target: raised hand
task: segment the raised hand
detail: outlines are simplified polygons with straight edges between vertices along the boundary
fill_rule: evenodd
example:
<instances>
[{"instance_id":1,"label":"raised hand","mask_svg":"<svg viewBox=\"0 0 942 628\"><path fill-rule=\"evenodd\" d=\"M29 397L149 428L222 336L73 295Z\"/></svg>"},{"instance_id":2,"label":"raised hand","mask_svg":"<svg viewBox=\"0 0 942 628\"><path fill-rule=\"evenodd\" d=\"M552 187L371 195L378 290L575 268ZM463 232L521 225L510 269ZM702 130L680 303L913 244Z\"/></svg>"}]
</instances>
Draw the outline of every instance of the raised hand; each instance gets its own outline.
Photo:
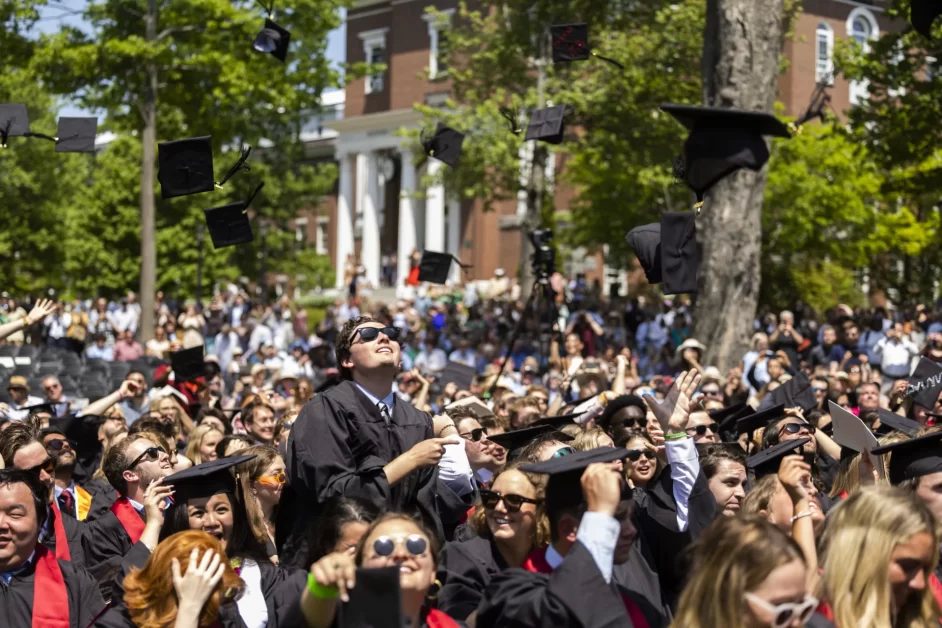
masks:
<instances>
[{"instance_id":1,"label":"raised hand","mask_svg":"<svg viewBox=\"0 0 942 628\"><path fill-rule=\"evenodd\" d=\"M208 599L221 579L226 567L218 553L208 548L200 559L198 548L194 548L190 554L188 566L186 572L182 574L180 563L176 558L172 558L172 579L178 602L178 615L197 617Z\"/></svg>"},{"instance_id":2,"label":"raised hand","mask_svg":"<svg viewBox=\"0 0 942 628\"><path fill-rule=\"evenodd\" d=\"M26 323L28 327L41 321L47 316L55 311L56 306L54 301L47 299L39 299L35 304L26 317Z\"/></svg>"},{"instance_id":3,"label":"raised hand","mask_svg":"<svg viewBox=\"0 0 942 628\"><path fill-rule=\"evenodd\" d=\"M778 475L779 480L794 504L810 498L806 487L806 480L810 480L811 470L810 465L799 455L790 455L783 458L779 468Z\"/></svg>"},{"instance_id":4,"label":"raised hand","mask_svg":"<svg viewBox=\"0 0 942 628\"><path fill-rule=\"evenodd\" d=\"M173 495L174 491L172 486L162 484L163 477L151 483L144 492L144 502L145 520L148 521L155 519L162 522L164 518L164 513L166 500Z\"/></svg>"},{"instance_id":5,"label":"raised hand","mask_svg":"<svg viewBox=\"0 0 942 628\"><path fill-rule=\"evenodd\" d=\"M340 600L344 602L349 601L349 591L353 589L355 585L356 566L352 551L337 552L326 555L313 564L310 570L316 581L321 587L332 587L338 590Z\"/></svg>"},{"instance_id":6,"label":"raised hand","mask_svg":"<svg viewBox=\"0 0 942 628\"><path fill-rule=\"evenodd\" d=\"M658 401L654 395L647 395L643 398L654 414L663 430L669 433L683 432L685 430L691 409L691 400L701 381L701 375L696 368L689 371L683 371L680 376L676 379L668 393L662 401Z\"/></svg>"}]
</instances>

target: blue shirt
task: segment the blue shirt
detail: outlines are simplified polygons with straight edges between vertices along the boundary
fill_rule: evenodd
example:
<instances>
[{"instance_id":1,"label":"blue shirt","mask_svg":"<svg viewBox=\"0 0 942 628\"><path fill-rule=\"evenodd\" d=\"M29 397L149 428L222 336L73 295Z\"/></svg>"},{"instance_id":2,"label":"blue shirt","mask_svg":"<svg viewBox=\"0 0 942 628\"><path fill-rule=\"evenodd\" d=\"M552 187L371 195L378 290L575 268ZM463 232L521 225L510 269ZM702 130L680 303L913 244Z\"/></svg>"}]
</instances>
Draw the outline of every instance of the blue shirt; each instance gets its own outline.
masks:
<instances>
[{"instance_id":1,"label":"blue shirt","mask_svg":"<svg viewBox=\"0 0 942 628\"><path fill-rule=\"evenodd\" d=\"M376 397L366 389L358 383L354 382L357 387L371 402L375 407L381 402L386 405L390 413L390 418L392 415L396 396L392 386L388 395L381 399Z\"/></svg>"}]
</instances>

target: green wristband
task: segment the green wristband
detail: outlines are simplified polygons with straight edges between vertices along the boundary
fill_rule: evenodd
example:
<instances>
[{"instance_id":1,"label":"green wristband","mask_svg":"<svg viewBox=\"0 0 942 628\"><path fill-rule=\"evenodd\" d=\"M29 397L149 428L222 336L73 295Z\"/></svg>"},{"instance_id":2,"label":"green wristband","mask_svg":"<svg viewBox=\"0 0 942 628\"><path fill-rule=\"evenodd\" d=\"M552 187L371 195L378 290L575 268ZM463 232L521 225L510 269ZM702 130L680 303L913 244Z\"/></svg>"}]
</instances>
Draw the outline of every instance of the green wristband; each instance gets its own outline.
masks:
<instances>
[{"instance_id":1,"label":"green wristband","mask_svg":"<svg viewBox=\"0 0 942 628\"><path fill-rule=\"evenodd\" d=\"M689 436L684 432L676 432L672 433L667 433L664 438L667 441L681 440L686 438Z\"/></svg>"},{"instance_id":2,"label":"green wristband","mask_svg":"<svg viewBox=\"0 0 942 628\"><path fill-rule=\"evenodd\" d=\"M339 592L336 587L324 586L319 584L313 574L308 573L307 586L309 592L314 598L323 600L334 599L339 596Z\"/></svg>"}]
</instances>

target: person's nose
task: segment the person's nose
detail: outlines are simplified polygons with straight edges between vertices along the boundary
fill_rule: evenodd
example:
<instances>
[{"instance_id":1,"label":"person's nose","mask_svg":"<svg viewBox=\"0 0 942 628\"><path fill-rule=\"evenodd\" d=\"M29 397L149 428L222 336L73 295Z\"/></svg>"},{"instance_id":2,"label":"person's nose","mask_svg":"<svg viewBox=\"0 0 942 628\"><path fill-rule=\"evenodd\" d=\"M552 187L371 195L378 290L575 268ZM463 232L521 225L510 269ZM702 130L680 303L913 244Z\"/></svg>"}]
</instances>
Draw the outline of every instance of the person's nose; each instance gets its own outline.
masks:
<instances>
[{"instance_id":1,"label":"person's nose","mask_svg":"<svg viewBox=\"0 0 942 628\"><path fill-rule=\"evenodd\" d=\"M214 529L220 526L219 520L217 518L212 512L207 512L203 519L203 529Z\"/></svg>"},{"instance_id":2,"label":"person's nose","mask_svg":"<svg viewBox=\"0 0 942 628\"><path fill-rule=\"evenodd\" d=\"M40 482L44 484L48 484L52 481L53 477L51 474L44 469L40 469L39 478Z\"/></svg>"},{"instance_id":3,"label":"person's nose","mask_svg":"<svg viewBox=\"0 0 942 628\"><path fill-rule=\"evenodd\" d=\"M746 493L743 485L739 484L734 488L733 495L740 499L740 500L744 499Z\"/></svg>"},{"instance_id":4,"label":"person's nose","mask_svg":"<svg viewBox=\"0 0 942 628\"><path fill-rule=\"evenodd\" d=\"M915 591L921 591L926 588L927 582L925 571L922 569L918 569L916 573L913 577L908 584L909 588Z\"/></svg>"}]
</instances>

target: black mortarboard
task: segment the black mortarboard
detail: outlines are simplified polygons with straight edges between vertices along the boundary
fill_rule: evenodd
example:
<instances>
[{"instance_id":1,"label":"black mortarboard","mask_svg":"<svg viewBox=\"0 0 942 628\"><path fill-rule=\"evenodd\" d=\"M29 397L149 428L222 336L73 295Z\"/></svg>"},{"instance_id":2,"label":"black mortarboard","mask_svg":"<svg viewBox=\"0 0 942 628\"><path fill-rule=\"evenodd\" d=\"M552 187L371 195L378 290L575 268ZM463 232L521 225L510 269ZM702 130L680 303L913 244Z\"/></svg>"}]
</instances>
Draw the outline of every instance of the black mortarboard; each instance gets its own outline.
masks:
<instances>
[{"instance_id":1,"label":"black mortarboard","mask_svg":"<svg viewBox=\"0 0 942 628\"><path fill-rule=\"evenodd\" d=\"M59 117L57 128L56 152L94 152L97 132L97 117Z\"/></svg>"},{"instance_id":2,"label":"black mortarboard","mask_svg":"<svg viewBox=\"0 0 942 628\"><path fill-rule=\"evenodd\" d=\"M905 480L919 477L928 474L942 471L942 430L917 438L876 448L872 452L878 454L890 453L889 478L891 484L898 484Z\"/></svg>"},{"instance_id":3,"label":"black mortarboard","mask_svg":"<svg viewBox=\"0 0 942 628\"><path fill-rule=\"evenodd\" d=\"M552 25L550 31L552 43L552 59L554 63L587 60L590 56L590 50L588 42L588 25L584 23L572 23L574 24Z\"/></svg>"},{"instance_id":4,"label":"black mortarboard","mask_svg":"<svg viewBox=\"0 0 942 628\"><path fill-rule=\"evenodd\" d=\"M221 492L235 493L235 479L233 473L233 467L253 459L255 455L237 455L202 463L170 475L164 479L163 484L172 486L175 492L174 503L185 507L186 499L208 497Z\"/></svg>"},{"instance_id":5,"label":"black mortarboard","mask_svg":"<svg viewBox=\"0 0 942 628\"><path fill-rule=\"evenodd\" d=\"M25 104L0 104L0 147L5 147L9 137L19 136L23 136L29 133L29 120L27 110Z\"/></svg>"},{"instance_id":6,"label":"black mortarboard","mask_svg":"<svg viewBox=\"0 0 942 628\"><path fill-rule=\"evenodd\" d=\"M643 269L647 282L653 285L661 283L663 275L661 263L661 223L652 223L633 228L626 236L627 241L634 251Z\"/></svg>"},{"instance_id":7,"label":"black mortarboard","mask_svg":"<svg viewBox=\"0 0 942 628\"><path fill-rule=\"evenodd\" d=\"M438 380L442 386L453 383L457 386L459 390L465 390L469 389L473 381L476 371L474 368L458 362L449 361L439 375Z\"/></svg>"},{"instance_id":8,"label":"black mortarboard","mask_svg":"<svg viewBox=\"0 0 942 628\"><path fill-rule=\"evenodd\" d=\"M933 23L942 13L942 2L939 0L912 0L911 5L911 22L915 30L927 38L931 37Z\"/></svg>"},{"instance_id":9,"label":"black mortarboard","mask_svg":"<svg viewBox=\"0 0 942 628\"><path fill-rule=\"evenodd\" d=\"M286 61L290 39L290 32L270 19L266 19L264 26L256 36L253 42L253 47L256 51L270 54L277 58L282 62Z\"/></svg>"},{"instance_id":10,"label":"black mortarboard","mask_svg":"<svg viewBox=\"0 0 942 628\"><path fill-rule=\"evenodd\" d=\"M39 412L47 413L55 417L56 415L55 406L51 403L42 403L31 406L21 408L22 411L26 411L28 415L32 415L34 413L41 413Z\"/></svg>"},{"instance_id":11,"label":"black mortarboard","mask_svg":"<svg viewBox=\"0 0 942 628\"><path fill-rule=\"evenodd\" d=\"M942 366L929 358L921 357L915 369L909 379L909 384L906 390L906 395L912 397L914 402L923 407L931 410L934 406L942 389Z\"/></svg>"},{"instance_id":12,"label":"black mortarboard","mask_svg":"<svg viewBox=\"0 0 942 628\"><path fill-rule=\"evenodd\" d=\"M755 412L753 408L745 403L740 403L729 406L708 411L708 416L718 423L721 434L730 434L729 440L734 440L737 433L736 427L738 419L746 417Z\"/></svg>"},{"instance_id":13,"label":"black mortarboard","mask_svg":"<svg viewBox=\"0 0 942 628\"><path fill-rule=\"evenodd\" d=\"M195 379L204 375L205 370L204 353L204 347L201 345L170 353L171 366L174 374L174 381L178 383Z\"/></svg>"},{"instance_id":14,"label":"black mortarboard","mask_svg":"<svg viewBox=\"0 0 942 628\"><path fill-rule=\"evenodd\" d=\"M205 219L214 247L218 249L223 247L251 242L254 238L250 219L247 212L249 206L265 183L260 183L248 200L232 203L219 207L204 210Z\"/></svg>"},{"instance_id":15,"label":"black mortarboard","mask_svg":"<svg viewBox=\"0 0 942 628\"><path fill-rule=\"evenodd\" d=\"M877 428L876 433L882 436L889 433L894 430L905 434L911 438L915 436L923 428L917 421L905 417L883 408L878 408L877 412L881 426Z\"/></svg>"},{"instance_id":16,"label":"black mortarboard","mask_svg":"<svg viewBox=\"0 0 942 628\"><path fill-rule=\"evenodd\" d=\"M563 141L564 129L565 105L558 105L532 111L525 137L526 140L539 140L554 144L559 144Z\"/></svg>"},{"instance_id":17,"label":"black mortarboard","mask_svg":"<svg viewBox=\"0 0 942 628\"><path fill-rule=\"evenodd\" d=\"M569 442L574 439L570 436L561 432L557 432L555 427L551 425L544 425L534 426L532 425L527 427L489 436L488 439L504 448L511 454L517 450L521 449L541 435L553 433L560 442Z\"/></svg>"},{"instance_id":18,"label":"black mortarboard","mask_svg":"<svg viewBox=\"0 0 942 628\"><path fill-rule=\"evenodd\" d=\"M578 505L583 501L581 485L581 477L586 468L593 463L609 463L624 459L628 454L628 449L615 447L602 447L584 451L578 451L569 455L537 463L520 465L520 470L531 473L541 473L549 475L545 497L547 509L557 512L562 508ZM623 487L623 496L629 490L626 483Z\"/></svg>"},{"instance_id":19,"label":"black mortarboard","mask_svg":"<svg viewBox=\"0 0 942 628\"><path fill-rule=\"evenodd\" d=\"M767 475L777 473L783 457L793 454L797 454L802 455L801 448L806 444L812 440L808 437L796 439L783 441L773 446L763 450L747 458L747 466L754 471L757 478Z\"/></svg>"},{"instance_id":20,"label":"black mortarboard","mask_svg":"<svg viewBox=\"0 0 942 628\"><path fill-rule=\"evenodd\" d=\"M214 187L213 157L211 135L180 140L158 143L158 179L161 185L161 194L164 199L193 194L212 191Z\"/></svg>"},{"instance_id":21,"label":"black mortarboard","mask_svg":"<svg viewBox=\"0 0 942 628\"><path fill-rule=\"evenodd\" d=\"M541 417L530 424L531 426L549 426L555 429L561 428L567 425L574 424L577 417L581 416L580 412L579 413L565 414L554 416L549 416Z\"/></svg>"},{"instance_id":22,"label":"black mortarboard","mask_svg":"<svg viewBox=\"0 0 942 628\"><path fill-rule=\"evenodd\" d=\"M349 592L349 601L340 605L337 614L337 628L400 628L403 624L400 588L400 566L375 568L357 568L355 575L356 586Z\"/></svg>"},{"instance_id":23,"label":"black mortarboard","mask_svg":"<svg viewBox=\"0 0 942 628\"><path fill-rule=\"evenodd\" d=\"M811 383L804 373L799 372L788 381L778 387L765 397L758 408L762 410L776 405L783 404L787 407L800 407L805 413L815 408L817 404Z\"/></svg>"},{"instance_id":24,"label":"black mortarboard","mask_svg":"<svg viewBox=\"0 0 942 628\"><path fill-rule=\"evenodd\" d=\"M453 254L424 250L420 261L418 277L419 281L441 284L446 283L451 267L452 262L457 262L460 267L464 268L460 261Z\"/></svg>"},{"instance_id":25,"label":"black mortarboard","mask_svg":"<svg viewBox=\"0 0 942 628\"><path fill-rule=\"evenodd\" d=\"M439 122L433 135L429 138L423 138L422 143L425 154L442 162L451 167L456 167L460 159L464 134Z\"/></svg>"},{"instance_id":26,"label":"black mortarboard","mask_svg":"<svg viewBox=\"0 0 942 628\"><path fill-rule=\"evenodd\" d=\"M741 168L749 168L756 171L760 170L770 157L763 135L790 137L787 126L769 113L730 109L670 104L662 104L661 109L673 116L690 131L684 146L683 178L701 201L706 191L724 177Z\"/></svg>"},{"instance_id":27,"label":"black mortarboard","mask_svg":"<svg viewBox=\"0 0 942 628\"><path fill-rule=\"evenodd\" d=\"M663 282L662 291L666 294L693 293L697 292L697 275L699 264L699 253L697 249L695 215L691 212L663 212L659 224L649 224L634 228L628 234L626 239L635 251L641 264L648 282L654 284Z\"/></svg>"},{"instance_id":28,"label":"black mortarboard","mask_svg":"<svg viewBox=\"0 0 942 628\"><path fill-rule=\"evenodd\" d=\"M752 414L739 418L736 423L736 431L739 433L751 433L761 428L767 427L770 423L785 416L785 408L784 403L773 407L758 411Z\"/></svg>"}]
</instances>

